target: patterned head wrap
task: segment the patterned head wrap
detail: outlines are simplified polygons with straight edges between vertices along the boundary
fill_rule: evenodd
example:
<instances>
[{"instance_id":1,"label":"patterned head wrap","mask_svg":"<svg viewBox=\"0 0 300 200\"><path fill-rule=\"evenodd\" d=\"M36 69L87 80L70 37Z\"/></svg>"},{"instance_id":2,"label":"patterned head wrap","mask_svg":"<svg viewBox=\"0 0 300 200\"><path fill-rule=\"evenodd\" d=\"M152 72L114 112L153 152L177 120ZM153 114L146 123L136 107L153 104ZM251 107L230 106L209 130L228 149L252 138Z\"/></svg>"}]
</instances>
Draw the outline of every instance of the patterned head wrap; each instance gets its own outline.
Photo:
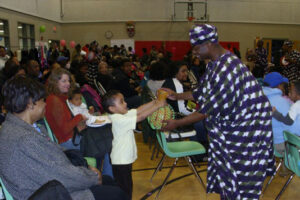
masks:
<instances>
[{"instance_id":1,"label":"patterned head wrap","mask_svg":"<svg viewBox=\"0 0 300 200\"><path fill-rule=\"evenodd\" d=\"M293 47L293 42L290 40L285 40L283 44L284 45L288 46L289 47Z\"/></svg>"},{"instance_id":2,"label":"patterned head wrap","mask_svg":"<svg viewBox=\"0 0 300 200\"><path fill-rule=\"evenodd\" d=\"M215 26L207 24L202 24L204 25L197 25L193 27L190 31L189 35L190 37L190 41L192 45L198 45L204 43L204 42L209 41L213 43L217 43L218 42L218 38L217 29Z\"/></svg>"}]
</instances>

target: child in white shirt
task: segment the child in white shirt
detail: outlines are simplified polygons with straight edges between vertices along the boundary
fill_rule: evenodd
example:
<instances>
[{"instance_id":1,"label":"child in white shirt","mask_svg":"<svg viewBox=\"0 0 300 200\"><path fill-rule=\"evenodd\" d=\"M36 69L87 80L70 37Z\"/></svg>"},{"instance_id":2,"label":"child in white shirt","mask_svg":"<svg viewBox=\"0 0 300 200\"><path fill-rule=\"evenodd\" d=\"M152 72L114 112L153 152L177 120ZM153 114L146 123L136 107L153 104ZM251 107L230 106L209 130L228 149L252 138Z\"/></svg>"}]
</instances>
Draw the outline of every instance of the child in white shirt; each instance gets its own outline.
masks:
<instances>
[{"instance_id":1,"label":"child in white shirt","mask_svg":"<svg viewBox=\"0 0 300 200\"><path fill-rule=\"evenodd\" d=\"M124 100L124 96L118 91L112 90L105 95L103 99L103 104L104 110L111 114L109 116L112 122L112 128L113 138L112 145L111 160L113 168L113 173L116 181L121 188L128 194L131 200L132 194L132 188L133 184L132 179L132 164L137 158L137 149L133 130L136 128L136 123L141 121L158 109L167 103L164 101L154 100L135 109L128 110L127 104Z\"/></svg>"},{"instance_id":2,"label":"child in white shirt","mask_svg":"<svg viewBox=\"0 0 300 200\"><path fill-rule=\"evenodd\" d=\"M67 103L73 115L76 116L77 114L81 114L85 116L87 118L86 123L86 125L90 126L94 124L101 124L105 122L105 120L102 120L98 117L100 116L93 116L92 113L94 113L94 108L91 106L88 110L86 104L82 102L82 96L81 92L79 88L75 88L69 96Z\"/></svg>"}]
</instances>

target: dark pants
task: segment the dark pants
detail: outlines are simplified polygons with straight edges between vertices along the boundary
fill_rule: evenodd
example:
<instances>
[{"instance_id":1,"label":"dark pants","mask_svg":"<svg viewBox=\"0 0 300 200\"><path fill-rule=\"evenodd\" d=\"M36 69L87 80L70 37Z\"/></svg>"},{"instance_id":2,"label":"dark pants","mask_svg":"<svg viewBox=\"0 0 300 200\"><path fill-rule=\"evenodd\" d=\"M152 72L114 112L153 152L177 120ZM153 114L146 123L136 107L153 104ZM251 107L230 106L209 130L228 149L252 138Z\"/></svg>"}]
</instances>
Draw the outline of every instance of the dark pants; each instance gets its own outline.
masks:
<instances>
[{"instance_id":1,"label":"dark pants","mask_svg":"<svg viewBox=\"0 0 300 200\"><path fill-rule=\"evenodd\" d=\"M113 171L114 176L117 183L120 187L122 189L127 193L131 200L132 196L133 185L132 176L132 164L127 164L129 165L112 165Z\"/></svg>"},{"instance_id":2,"label":"dark pants","mask_svg":"<svg viewBox=\"0 0 300 200\"><path fill-rule=\"evenodd\" d=\"M92 192L95 199L96 200L129 200L129 199L125 192L117 186L103 185L95 185L90 188L91 192Z\"/></svg>"}]
</instances>

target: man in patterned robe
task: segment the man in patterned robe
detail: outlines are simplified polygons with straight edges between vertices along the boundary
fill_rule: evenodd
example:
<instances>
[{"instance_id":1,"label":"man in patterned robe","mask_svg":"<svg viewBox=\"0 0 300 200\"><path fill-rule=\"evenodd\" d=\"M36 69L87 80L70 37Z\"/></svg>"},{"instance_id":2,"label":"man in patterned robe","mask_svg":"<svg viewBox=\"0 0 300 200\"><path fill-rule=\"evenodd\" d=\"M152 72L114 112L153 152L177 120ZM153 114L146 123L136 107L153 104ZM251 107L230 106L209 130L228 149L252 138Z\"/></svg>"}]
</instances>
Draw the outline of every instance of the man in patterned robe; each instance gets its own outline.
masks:
<instances>
[{"instance_id":1,"label":"man in patterned robe","mask_svg":"<svg viewBox=\"0 0 300 200\"><path fill-rule=\"evenodd\" d=\"M255 49L256 59L255 61L254 76L256 76L256 78L261 77L259 78L263 78L266 70L267 70L268 64L267 55L267 51L263 46L264 43L263 40L259 40L257 43L257 48Z\"/></svg>"},{"instance_id":2,"label":"man in patterned robe","mask_svg":"<svg viewBox=\"0 0 300 200\"><path fill-rule=\"evenodd\" d=\"M300 59L300 54L297 50L293 50L292 48L293 46L293 42L289 40L285 40L283 44L282 49L284 53L284 57L286 61L283 66L283 75L289 79L289 82L293 82L300 79L299 75Z\"/></svg>"},{"instance_id":3,"label":"man in patterned robe","mask_svg":"<svg viewBox=\"0 0 300 200\"><path fill-rule=\"evenodd\" d=\"M216 27L206 24L195 26L190 32L190 40L193 47L193 54L204 59L210 59L211 61L208 65L205 73L199 81L198 87L192 92L187 92L179 94L167 89L170 94L168 98L173 100L180 99L187 99L196 100L199 105L199 110L180 120L168 120L166 125L162 130L171 130L179 126L195 122L201 120L205 120L210 144L208 152L207 193L220 193L221 199L259 199L264 181L267 175L273 175L275 165L273 153L272 130L271 122L272 116L271 106L258 83L247 68L235 55L221 47L218 42Z\"/></svg>"}]
</instances>

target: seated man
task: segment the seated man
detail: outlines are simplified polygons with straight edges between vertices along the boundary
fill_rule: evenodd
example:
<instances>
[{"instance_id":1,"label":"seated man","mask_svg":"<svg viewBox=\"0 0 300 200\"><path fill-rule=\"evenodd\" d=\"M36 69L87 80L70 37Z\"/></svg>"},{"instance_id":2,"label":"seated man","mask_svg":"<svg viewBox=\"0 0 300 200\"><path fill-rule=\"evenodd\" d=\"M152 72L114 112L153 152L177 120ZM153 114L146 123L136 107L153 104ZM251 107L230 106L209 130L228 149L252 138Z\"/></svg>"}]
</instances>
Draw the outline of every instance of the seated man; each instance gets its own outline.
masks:
<instances>
[{"instance_id":1,"label":"seated man","mask_svg":"<svg viewBox=\"0 0 300 200\"><path fill-rule=\"evenodd\" d=\"M52 180L56 180L62 183L71 195L73 200L114 199L128 199L120 188L112 186L103 186L101 176L98 170L94 168L77 167L71 164L59 145L49 140L45 130L36 126L35 122L43 117L45 112L45 98L46 94L43 85L29 78L18 76L7 81L3 89L4 103L5 108L8 112L6 119L0 131L0 172L1 178L8 192L12 195L14 199L27 199L39 188L46 183Z\"/></svg>"},{"instance_id":2,"label":"seated man","mask_svg":"<svg viewBox=\"0 0 300 200\"><path fill-rule=\"evenodd\" d=\"M138 107L141 103L141 97L137 94L141 92L141 87L133 84L135 82L130 78L131 68L131 63L129 59L122 59L120 65L117 69L115 69L112 75L113 75L114 83L113 89L119 90L124 96L129 108L134 108Z\"/></svg>"}]
</instances>

